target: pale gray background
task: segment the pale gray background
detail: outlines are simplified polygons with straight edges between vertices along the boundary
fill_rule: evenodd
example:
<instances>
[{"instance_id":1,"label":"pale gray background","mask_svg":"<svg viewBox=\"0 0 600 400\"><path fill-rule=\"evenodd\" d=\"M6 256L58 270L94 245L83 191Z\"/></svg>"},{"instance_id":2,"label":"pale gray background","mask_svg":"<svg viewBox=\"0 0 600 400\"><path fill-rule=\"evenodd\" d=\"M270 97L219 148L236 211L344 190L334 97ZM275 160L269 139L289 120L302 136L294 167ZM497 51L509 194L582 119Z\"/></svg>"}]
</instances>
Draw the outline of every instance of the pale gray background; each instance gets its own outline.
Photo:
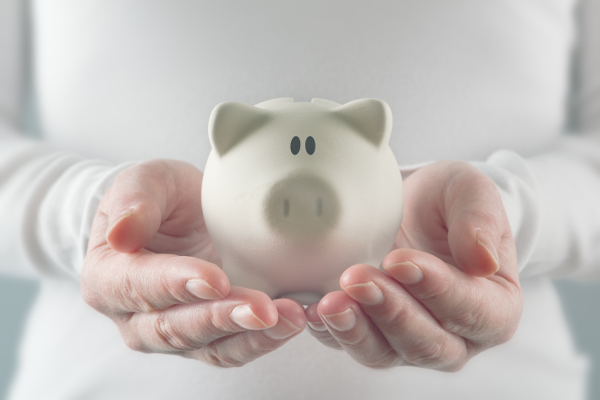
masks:
<instances>
[{"instance_id":1,"label":"pale gray background","mask_svg":"<svg viewBox=\"0 0 600 400\"><path fill-rule=\"evenodd\" d=\"M579 350L589 355L592 365L590 384L590 399L600 399L600 284L591 285L576 283L569 281L555 282L562 297L567 317L571 323ZM5 399L7 389L14 372L17 348L21 334L23 330L27 311L30 307L37 292L37 286L35 282L20 280L12 278L0 277L0 399Z\"/></svg>"}]
</instances>

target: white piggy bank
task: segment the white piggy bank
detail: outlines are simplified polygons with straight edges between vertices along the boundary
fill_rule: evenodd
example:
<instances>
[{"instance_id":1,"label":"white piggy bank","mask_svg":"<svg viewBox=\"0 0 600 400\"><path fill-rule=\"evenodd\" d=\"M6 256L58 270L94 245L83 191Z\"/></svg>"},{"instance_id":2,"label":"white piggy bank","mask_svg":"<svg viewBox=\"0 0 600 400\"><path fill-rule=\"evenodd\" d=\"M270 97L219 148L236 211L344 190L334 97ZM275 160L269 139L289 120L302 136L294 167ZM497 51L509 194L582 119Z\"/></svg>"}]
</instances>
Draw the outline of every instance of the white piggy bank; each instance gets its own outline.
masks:
<instances>
[{"instance_id":1,"label":"white piggy bank","mask_svg":"<svg viewBox=\"0 0 600 400\"><path fill-rule=\"evenodd\" d=\"M202 187L202 204L208 232L223 262L223 267L232 285L260 290L272 297L289 296L307 304L317 301L326 293L340 289L339 280L343 271L355 264L362 263L378 266L391 248L400 227L403 207L402 181L397 162L388 144L392 123L391 110L385 102L375 99L361 99L342 105L328 100L314 99L310 102L295 102L290 97L268 101L252 106L235 102L220 103L212 112L209 123L209 133L212 149L207 162Z\"/></svg>"}]
</instances>

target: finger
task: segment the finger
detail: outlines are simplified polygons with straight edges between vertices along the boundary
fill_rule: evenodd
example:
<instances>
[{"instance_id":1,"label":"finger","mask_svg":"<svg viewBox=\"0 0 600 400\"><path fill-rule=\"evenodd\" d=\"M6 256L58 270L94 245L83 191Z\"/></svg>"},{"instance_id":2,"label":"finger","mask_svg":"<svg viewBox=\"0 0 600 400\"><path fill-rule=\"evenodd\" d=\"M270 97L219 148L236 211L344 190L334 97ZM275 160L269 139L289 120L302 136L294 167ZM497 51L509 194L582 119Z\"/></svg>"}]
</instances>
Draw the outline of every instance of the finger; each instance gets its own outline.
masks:
<instances>
[{"instance_id":1,"label":"finger","mask_svg":"<svg viewBox=\"0 0 600 400\"><path fill-rule=\"evenodd\" d=\"M329 333L352 358L361 364L371 368L381 369L407 364L390 345L379 329L362 310L359 304L342 291L328 293L320 302L318 306L318 312Z\"/></svg>"},{"instance_id":2,"label":"finger","mask_svg":"<svg viewBox=\"0 0 600 400\"><path fill-rule=\"evenodd\" d=\"M293 299L281 298L281 299L272 300L278 309L279 317L278 321L275 326L264 331L265 335L272 339L278 340L291 338L291 336L299 333L306 328L306 319L303 306Z\"/></svg>"},{"instance_id":3,"label":"finger","mask_svg":"<svg viewBox=\"0 0 600 400\"><path fill-rule=\"evenodd\" d=\"M106 240L113 250L127 253L134 252L143 247L155 235L159 228L164 215L168 212L167 208L168 202L167 183L169 176L165 169L149 167L148 164L140 164L126 170L117 177L108 194L100 204L99 211L106 215Z\"/></svg>"},{"instance_id":4,"label":"finger","mask_svg":"<svg viewBox=\"0 0 600 400\"><path fill-rule=\"evenodd\" d=\"M305 328L306 324L303 307L289 299L278 299L273 301L278 310L278 319L276 325L264 330L254 330L223 337L212 342L200 349L184 353L185 357L194 358L219 367L235 367L244 365L280 347L297 335Z\"/></svg>"},{"instance_id":5,"label":"finger","mask_svg":"<svg viewBox=\"0 0 600 400\"><path fill-rule=\"evenodd\" d=\"M499 253L503 250L512 251L502 243L513 237L510 228L499 193L492 180L475 168L465 163L460 163L461 170L448 181L443 201L446 226L448 230L448 243L453 256L460 268L471 276L490 276L497 272L501 265ZM514 265L503 265L505 269Z\"/></svg>"},{"instance_id":6,"label":"finger","mask_svg":"<svg viewBox=\"0 0 600 400\"><path fill-rule=\"evenodd\" d=\"M309 333L323 344L329 347L340 350L342 347L338 341L329 333L326 326L319 315L317 309L319 303L313 303L306 308L305 311Z\"/></svg>"},{"instance_id":7,"label":"finger","mask_svg":"<svg viewBox=\"0 0 600 400\"><path fill-rule=\"evenodd\" d=\"M117 253L104 246L89 253L82 271L82 293L86 302L97 310L105 314L118 314L134 312L150 312L157 309L163 309L176 304L191 303L204 299L217 299L229 295L230 285L227 276L218 266L197 258L152 253L144 250L131 254Z\"/></svg>"},{"instance_id":8,"label":"finger","mask_svg":"<svg viewBox=\"0 0 600 400\"><path fill-rule=\"evenodd\" d=\"M413 365L447 371L459 370L470 357L464 339L443 329L426 308L402 288L395 280L376 268L366 265L356 265L346 271L339 282L348 296L359 303L362 310L386 339L389 346L407 362ZM319 312L327 320L325 313L341 313L343 307L334 302L330 304L322 301L319 307ZM357 328L347 331L329 330L336 339L355 341L354 332ZM364 352L364 349L356 348L353 352Z\"/></svg>"},{"instance_id":9,"label":"finger","mask_svg":"<svg viewBox=\"0 0 600 400\"><path fill-rule=\"evenodd\" d=\"M503 343L510 338L516 329L522 310L522 298L518 283L498 276L489 278L473 277L427 253L412 249L399 249L391 252L383 261L383 267L387 273L404 287L408 292L428 309L445 330L477 342L485 342L491 345ZM355 271L347 276L342 277L344 284L364 279Z\"/></svg>"},{"instance_id":10,"label":"finger","mask_svg":"<svg viewBox=\"0 0 600 400\"><path fill-rule=\"evenodd\" d=\"M265 294L259 291L234 286L226 298L193 304L184 304L149 313L133 313L130 318L118 321L122 335L128 345L135 350L146 352L159 352L174 353L197 350L218 339L238 333L250 330L262 330L276 326L278 319L278 310L274 302Z\"/></svg>"},{"instance_id":11,"label":"finger","mask_svg":"<svg viewBox=\"0 0 600 400\"><path fill-rule=\"evenodd\" d=\"M131 167L118 176L108 194L100 204L99 211L106 215L106 240L113 249L120 252L134 252L147 245L159 230L166 234L173 233L171 227L182 227L181 220L197 218L202 215L200 196L202 173L191 165L182 162L155 160ZM178 230L177 236L184 236ZM189 229L193 229L193 224L189 224Z\"/></svg>"}]
</instances>

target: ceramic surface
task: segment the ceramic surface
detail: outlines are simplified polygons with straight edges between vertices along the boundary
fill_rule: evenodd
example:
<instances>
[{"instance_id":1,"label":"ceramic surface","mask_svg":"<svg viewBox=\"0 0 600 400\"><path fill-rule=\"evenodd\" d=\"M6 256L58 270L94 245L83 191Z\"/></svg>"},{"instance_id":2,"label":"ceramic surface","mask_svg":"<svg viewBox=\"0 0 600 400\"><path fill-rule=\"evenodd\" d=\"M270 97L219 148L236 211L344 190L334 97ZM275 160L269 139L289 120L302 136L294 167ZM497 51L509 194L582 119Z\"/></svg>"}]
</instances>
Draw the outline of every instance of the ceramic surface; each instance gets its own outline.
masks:
<instances>
[{"instance_id":1,"label":"ceramic surface","mask_svg":"<svg viewBox=\"0 0 600 400\"><path fill-rule=\"evenodd\" d=\"M328 292L340 289L339 279L344 270L355 264L363 263L378 266L391 248L400 226L402 215L402 181L397 162L388 144L392 123L391 110L385 102L375 99L361 99L342 105L328 100L314 99L310 102L295 102L290 97L268 101L252 106L235 102L220 103L212 112L209 123L209 133L212 149L206 165L202 191L203 210L209 233L223 261L223 265L232 285L262 290L272 297L291 296L306 304L316 301Z\"/></svg>"}]
</instances>

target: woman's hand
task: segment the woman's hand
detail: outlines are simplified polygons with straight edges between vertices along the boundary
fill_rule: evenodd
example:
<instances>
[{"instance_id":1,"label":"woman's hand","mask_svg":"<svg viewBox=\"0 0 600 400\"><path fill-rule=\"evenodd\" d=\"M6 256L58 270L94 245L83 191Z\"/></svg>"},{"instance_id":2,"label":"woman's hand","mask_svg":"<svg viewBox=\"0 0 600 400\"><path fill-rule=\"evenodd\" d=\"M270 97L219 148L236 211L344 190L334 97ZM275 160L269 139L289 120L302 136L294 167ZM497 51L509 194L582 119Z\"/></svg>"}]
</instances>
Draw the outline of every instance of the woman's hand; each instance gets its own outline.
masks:
<instances>
[{"instance_id":1,"label":"woman's hand","mask_svg":"<svg viewBox=\"0 0 600 400\"><path fill-rule=\"evenodd\" d=\"M344 349L359 363L374 368L385 368L401 365L410 365L446 371L456 371L462 368L470 358L480 352L509 340L517 328L522 311L522 297L518 279L516 252L511 230L497 189L489 178L465 162L445 161L432 164L416 171L405 182L404 217L394 250L384 259L383 266L387 274L369 265L355 265L345 271L340 281L343 291L330 293L306 310L311 333L327 346Z\"/></svg>"},{"instance_id":2,"label":"woman's hand","mask_svg":"<svg viewBox=\"0 0 600 400\"><path fill-rule=\"evenodd\" d=\"M178 161L156 160L131 167L118 176L113 186L104 196L95 217L81 281L84 299L90 306L112 319L117 325L126 344L132 349L144 352L174 353L221 367L241 366L277 348L304 329L306 321L302 307L290 299L272 300L263 292L237 287L231 287L225 273L219 268L220 260L206 230L201 205L201 186L203 174L191 165Z\"/></svg>"}]
</instances>

